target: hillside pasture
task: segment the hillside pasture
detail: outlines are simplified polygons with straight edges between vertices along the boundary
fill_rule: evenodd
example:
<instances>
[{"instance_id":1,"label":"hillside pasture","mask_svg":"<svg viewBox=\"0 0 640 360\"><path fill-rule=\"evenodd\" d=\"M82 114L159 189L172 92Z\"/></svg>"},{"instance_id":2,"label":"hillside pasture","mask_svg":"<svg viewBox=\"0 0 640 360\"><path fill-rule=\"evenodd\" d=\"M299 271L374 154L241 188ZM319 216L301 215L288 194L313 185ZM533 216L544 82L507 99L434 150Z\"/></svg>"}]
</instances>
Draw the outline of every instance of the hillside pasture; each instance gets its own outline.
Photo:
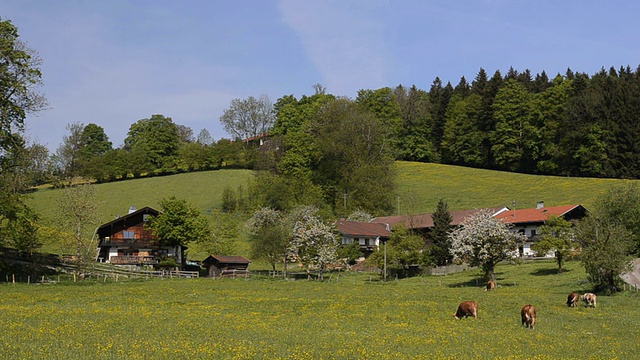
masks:
<instances>
[{"instance_id":1,"label":"hillside pasture","mask_svg":"<svg viewBox=\"0 0 640 360\"><path fill-rule=\"evenodd\" d=\"M400 198L400 213L418 213L433 212L440 197L448 201L450 210L459 210L499 206L512 206L514 199L518 208L535 207L538 201L545 201L546 206L573 204L582 204L589 207L597 196L613 186L632 180L577 178L529 175L438 164L410 162L396 162L397 174L397 194ZM157 207L160 200L172 196L185 199L207 214L213 209L221 209L223 189L228 185L234 189L241 185L247 188L252 172L248 170L216 170L128 180L96 185L100 222L108 222L116 216L125 214L130 206L142 207L146 206ZM57 203L60 198L60 190L47 188L34 191L27 202L46 219L54 219Z\"/></svg>"},{"instance_id":2,"label":"hillside pasture","mask_svg":"<svg viewBox=\"0 0 640 360\"><path fill-rule=\"evenodd\" d=\"M590 290L584 271L576 261L566 263L566 272L557 276L552 260L518 265L501 264L497 268L498 288L486 293L479 272L474 270L452 275L422 277L382 283L377 275L350 273L332 273L325 282L263 278L231 279L154 280L107 283L85 281L77 284L0 285L0 352L7 358L44 358L147 359L151 358L282 359L454 359L487 358L510 359L628 359L637 357L640 313L638 292L629 291L613 296L600 296L597 308L568 308L565 303L568 292ZM459 302L472 299L479 303L478 319L455 320L452 316ZM520 325L520 308L528 302L538 307L538 324L533 331Z\"/></svg>"},{"instance_id":3,"label":"hillside pasture","mask_svg":"<svg viewBox=\"0 0 640 360\"><path fill-rule=\"evenodd\" d=\"M398 173L398 194L400 198L400 212L404 214L410 213L433 212L440 198L447 200L450 210L463 210L487 207L513 207L513 200L518 209L536 207L538 201L544 201L545 206L553 206L573 204L581 204L589 208L597 197L615 185L637 180L604 179L596 178L579 178L522 174L438 164L429 164L413 162L396 162Z\"/></svg>"}]
</instances>

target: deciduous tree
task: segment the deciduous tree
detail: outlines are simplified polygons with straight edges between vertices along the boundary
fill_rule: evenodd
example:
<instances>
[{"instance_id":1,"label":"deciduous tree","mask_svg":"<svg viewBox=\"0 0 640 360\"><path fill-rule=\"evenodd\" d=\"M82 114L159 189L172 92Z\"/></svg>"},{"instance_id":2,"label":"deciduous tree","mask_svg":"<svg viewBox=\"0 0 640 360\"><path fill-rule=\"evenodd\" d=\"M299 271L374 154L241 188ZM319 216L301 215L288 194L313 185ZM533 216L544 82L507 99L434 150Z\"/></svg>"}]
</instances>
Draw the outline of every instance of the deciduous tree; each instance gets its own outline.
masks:
<instances>
[{"instance_id":1,"label":"deciduous tree","mask_svg":"<svg viewBox=\"0 0 640 360\"><path fill-rule=\"evenodd\" d=\"M511 233L507 224L492 216L491 212L487 210L481 210L463 220L459 227L450 233L451 249L451 253L454 261L467 262L472 266L480 266L484 272L486 277L495 281L494 269L496 264L515 255L517 247L517 242L525 240L523 235Z\"/></svg>"},{"instance_id":2,"label":"deciduous tree","mask_svg":"<svg viewBox=\"0 0 640 360\"><path fill-rule=\"evenodd\" d=\"M629 255L632 245L630 238L631 233L622 225L614 220L596 212L590 214L578 223L576 233L581 245L581 262L587 272L590 281L600 288L614 293L622 289L623 282L620 275L629 270L631 259Z\"/></svg>"},{"instance_id":3,"label":"deciduous tree","mask_svg":"<svg viewBox=\"0 0 640 360\"><path fill-rule=\"evenodd\" d=\"M325 197L336 212L346 213L351 209L360 208L371 213L389 212L393 207L393 195L395 187L395 174L393 164L392 146L389 136L389 129L369 110L347 99L337 99L323 106L314 118L309 130L313 136L314 161L316 165L312 170L312 180L323 188ZM343 197L345 193L349 196L347 209L343 209Z\"/></svg>"},{"instance_id":4,"label":"deciduous tree","mask_svg":"<svg viewBox=\"0 0 640 360\"><path fill-rule=\"evenodd\" d=\"M62 194L58 206L58 223L63 231L69 234L70 241L68 250L73 251L77 259L78 265L81 271L89 261L95 261L95 255L96 245L92 241L98 218L98 204L96 200L96 194L95 185L86 183L80 185L70 186L62 190Z\"/></svg>"},{"instance_id":5,"label":"deciduous tree","mask_svg":"<svg viewBox=\"0 0 640 360\"><path fill-rule=\"evenodd\" d=\"M84 123L77 122L75 123L67 124L67 129L70 133L63 137L63 142L56 151L55 158L59 173L66 181L80 175L81 169L81 151L83 147L82 136L84 127Z\"/></svg>"},{"instance_id":6,"label":"deciduous tree","mask_svg":"<svg viewBox=\"0 0 640 360\"><path fill-rule=\"evenodd\" d=\"M258 98L251 96L244 100L237 98L232 100L229 108L225 110L223 114L219 119L227 133L233 136L234 140L242 140L268 133L275 121L275 116L272 102L267 95L262 95Z\"/></svg>"},{"instance_id":7,"label":"deciduous tree","mask_svg":"<svg viewBox=\"0 0 640 360\"><path fill-rule=\"evenodd\" d=\"M156 114L147 119L142 119L131 125L127 136L124 141L124 148L131 151L138 150L143 151L155 169L159 169L165 166L170 166L174 164L177 153L180 146L181 140L178 128L171 118Z\"/></svg>"},{"instance_id":8,"label":"deciduous tree","mask_svg":"<svg viewBox=\"0 0 640 360\"><path fill-rule=\"evenodd\" d=\"M562 266L564 261L578 245L574 236L573 229L572 230L573 224L561 217L552 216L541 228L541 238L533 244L533 248L538 254L538 256L544 256L551 251L553 251L558 267L558 273L562 272Z\"/></svg>"},{"instance_id":9,"label":"deciduous tree","mask_svg":"<svg viewBox=\"0 0 640 360\"><path fill-rule=\"evenodd\" d=\"M531 96L520 82L510 79L497 93L493 106L493 115L496 121L495 130L489 135L493 145L491 149L496 163L502 170L515 171L522 170L526 171L534 168L539 155L539 129L531 125Z\"/></svg>"},{"instance_id":10,"label":"deciduous tree","mask_svg":"<svg viewBox=\"0 0 640 360\"><path fill-rule=\"evenodd\" d=\"M36 51L29 48L19 38L18 29L8 20L0 19L0 172L7 171L7 165L4 160L16 149L24 146L22 135L24 131L24 121L27 114L39 112L47 107L47 102L44 96L37 90L42 84L42 74L40 68L42 61Z\"/></svg>"},{"instance_id":11,"label":"deciduous tree","mask_svg":"<svg viewBox=\"0 0 640 360\"><path fill-rule=\"evenodd\" d=\"M38 223L39 219L36 213L24 204L16 214L16 218L3 222L0 233L9 246L15 249L23 255L30 256L43 245L42 238L39 233L39 228Z\"/></svg>"},{"instance_id":12,"label":"deciduous tree","mask_svg":"<svg viewBox=\"0 0 640 360\"><path fill-rule=\"evenodd\" d=\"M159 245L178 246L186 246L191 242L200 242L205 241L211 238L211 230L207 220L199 210L185 200L173 196L163 199L159 202L160 208L160 214L156 216L152 216L145 225L148 229L152 230L157 237Z\"/></svg>"},{"instance_id":13,"label":"deciduous tree","mask_svg":"<svg viewBox=\"0 0 640 360\"><path fill-rule=\"evenodd\" d=\"M391 272L401 276L411 276L411 267L418 267L430 262L426 251L424 239L420 236L415 234L411 234L407 229L401 226L394 227L394 229L390 238L387 242L386 247L387 267ZM381 241L378 251L374 251L366 261L381 269L384 269L384 246Z\"/></svg>"},{"instance_id":14,"label":"deciduous tree","mask_svg":"<svg viewBox=\"0 0 640 360\"><path fill-rule=\"evenodd\" d=\"M266 259L272 267L273 272L276 270L276 264L282 261L285 265L285 277L286 275L286 259L290 243L292 229L288 228L286 218L282 212L267 207L263 207L255 211L252 216L247 222L245 226L250 239L252 257L262 259Z\"/></svg>"},{"instance_id":15,"label":"deciduous tree","mask_svg":"<svg viewBox=\"0 0 640 360\"><path fill-rule=\"evenodd\" d=\"M322 281L327 265L328 265L336 262L338 245L337 230L334 225L325 223L317 214L318 210L313 207L305 207L297 210L292 216L294 220L293 225L293 231L292 246L297 256L304 264L318 268L320 272L320 278Z\"/></svg>"}]
</instances>

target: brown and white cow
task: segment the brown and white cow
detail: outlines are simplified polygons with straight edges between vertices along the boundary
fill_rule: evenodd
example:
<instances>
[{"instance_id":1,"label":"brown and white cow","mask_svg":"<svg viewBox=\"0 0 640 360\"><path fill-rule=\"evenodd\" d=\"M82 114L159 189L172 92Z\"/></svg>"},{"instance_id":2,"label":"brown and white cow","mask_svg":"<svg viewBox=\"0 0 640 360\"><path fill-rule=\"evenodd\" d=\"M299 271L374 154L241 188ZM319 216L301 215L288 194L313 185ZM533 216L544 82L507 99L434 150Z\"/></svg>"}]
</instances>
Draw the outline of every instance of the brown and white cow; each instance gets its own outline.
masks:
<instances>
[{"instance_id":1,"label":"brown and white cow","mask_svg":"<svg viewBox=\"0 0 640 360\"><path fill-rule=\"evenodd\" d=\"M493 280L489 280L487 283L485 290L486 291L495 290L496 286L496 284Z\"/></svg>"},{"instance_id":2,"label":"brown and white cow","mask_svg":"<svg viewBox=\"0 0 640 360\"><path fill-rule=\"evenodd\" d=\"M597 296L595 294L591 293L586 293L582 295L579 298L585 302L586 306L587 307L591 306L595 308L596 306L596 300Z\"/></svg>"},{"instance_id":3,"label":"brown and white cow","mask_svg":"<svg viewBox=\"0 0 640 360\"><path fill-rule=\"evenodd\" d=\"M461 303L460 303L458 307L456 312L453 315L456 319L460 319L464 317L473 316L476 320L477 318L477 312L478 306L477 302L473 301L465 301Z\"/></svg>"},{"instance_id":4,"label":"brown and white cow","mask_svg":"<svg viewBox=\"0 0 640 360\"><path fill-rule=\"evenodd\" d=\"M566 303L568 307L577 307L578 305L580 295L576 292L572 292L568 295L567 300L567 302Z\"/></svg>"},{"instance_id":5,"label":"brown and white cow","mask_svg":"<svg viewBox=\"0 0 640 360\"><path fill-rule=\"evenodd\" d=\"M521 315L522 325L528 328L533 329L536 323L537 316L536 313L536 307L530 304L527 304L522 307L521 311Z\"/></svg>"}]
</instances>

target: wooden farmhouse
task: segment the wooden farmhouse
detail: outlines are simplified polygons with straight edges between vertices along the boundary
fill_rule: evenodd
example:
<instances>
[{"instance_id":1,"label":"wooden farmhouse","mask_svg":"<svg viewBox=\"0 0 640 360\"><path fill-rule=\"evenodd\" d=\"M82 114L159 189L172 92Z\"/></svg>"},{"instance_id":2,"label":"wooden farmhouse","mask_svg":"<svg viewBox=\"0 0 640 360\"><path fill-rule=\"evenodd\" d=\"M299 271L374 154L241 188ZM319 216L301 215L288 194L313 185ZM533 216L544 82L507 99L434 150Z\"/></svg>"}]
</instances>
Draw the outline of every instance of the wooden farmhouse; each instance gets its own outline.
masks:
<instances>
[{"instance_id":1,"label":"wooden farmhouse","mask_svg":"<svg viewBox=\"0 0 640 360\"><path fill-rule=\"evenodd\" d=\"M186 250L186 246L163 246L157 245L157 237L150 231L144 228L145 223L152 217L160 214L157 210L147 207L137 210L132 207L127 215L119 217L114 220L100 226L96 232L98 239L98 262L102 262L120 265L153 265L158 264L159 260L165 257L174 257L178 266L183 267L185 263L184 251Z\"/></svg>"},{"instance_id":2,"label":"wooden farmhouse","mask_svg":"<svg viewBox=\"0 0 640 360\"><path fill-rule=\"evenodd\" d=\"M205 267L207 271L207 277L215 278L226 277L248 277L248 267L251 261L241 256L231 256L211 255L201 262Z\"/></svg>"},{"instance_id":3,"label":"wooden farmhouse","mask_svg":"<svg viewBox=\"0 0 640 360\"><path fill-rule=\"evenodd\" d=\"M379 247L381 243L389 239L391 232L388 224L339 220L337 226L342 236L342 245L346 245L354 243L358 243L362 252L365 257L369 255Z\"/></svg>"}]
</instances>

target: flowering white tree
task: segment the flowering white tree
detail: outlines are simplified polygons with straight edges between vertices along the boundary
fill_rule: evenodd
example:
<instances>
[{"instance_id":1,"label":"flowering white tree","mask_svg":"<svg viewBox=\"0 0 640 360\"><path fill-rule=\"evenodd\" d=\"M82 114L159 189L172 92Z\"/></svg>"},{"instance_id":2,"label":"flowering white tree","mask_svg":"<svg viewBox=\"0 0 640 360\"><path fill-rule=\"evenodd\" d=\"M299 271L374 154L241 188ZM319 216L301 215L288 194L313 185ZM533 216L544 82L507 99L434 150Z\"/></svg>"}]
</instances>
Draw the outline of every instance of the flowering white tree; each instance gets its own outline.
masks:
<instances>
[{"instance_id":1,"label":"flowering white tree","mask_svg":"<svg viewBox=\"0 0 640 360\"><path fill-rule=\"evenodd\" d=\"M253 257L266 259L271 265L275 272L277 262L282 261L285 263L285 277L286 275L286 265L287 251L289 247L290 231L286 225L286 218L280 211L265 207L255 211L253 215L247 222L245 227L251 241L251 251Z\"/></svg>"},{"instance_id":2,"label":"flowering white tree","mask_svg":"<svg viewBox=\"0 0 640 360\"><path fill-rule=\"evenodd\" d=\"M304 207L295 212L292 217L296 218L294 223L292 244L295 252L303 263L317 267L320 271L320 278L323 279L323 274L327 265L337 261L337 255L338 244L337 235L337 229L332 225L327 225L323 221L317 214L317 209L313 207Z\"/></svg>"},{"instance_id":3,"label":"flowering white tree","mask_svg":"<svg viewBox=\"0 0 640 360\"><path fill-rule=\"evenodd\" d=\"M375 218L370 214L364 210L360 208L358 208L347 217L347 221L352 221L369 222Z\"/></svg>"},{"instance_id":4,"label":"flowering white tree","mask_svg":"<svg viewBox=\"0 0 640 360\"><path fill-rule=\"evenodd\" d=\"M495 281L494 269L496 264L501 261L508 259L516 254L517 242L525 240L524 235L509 232L509 226L502 221L494 217L490 211L486 210L482 210L466 218L459 227L450 233L451 249L450 251L456 262L466 261L472 266L479 266L485 271L485 277L490 278Z\"/></svg>"}]
</instances>

